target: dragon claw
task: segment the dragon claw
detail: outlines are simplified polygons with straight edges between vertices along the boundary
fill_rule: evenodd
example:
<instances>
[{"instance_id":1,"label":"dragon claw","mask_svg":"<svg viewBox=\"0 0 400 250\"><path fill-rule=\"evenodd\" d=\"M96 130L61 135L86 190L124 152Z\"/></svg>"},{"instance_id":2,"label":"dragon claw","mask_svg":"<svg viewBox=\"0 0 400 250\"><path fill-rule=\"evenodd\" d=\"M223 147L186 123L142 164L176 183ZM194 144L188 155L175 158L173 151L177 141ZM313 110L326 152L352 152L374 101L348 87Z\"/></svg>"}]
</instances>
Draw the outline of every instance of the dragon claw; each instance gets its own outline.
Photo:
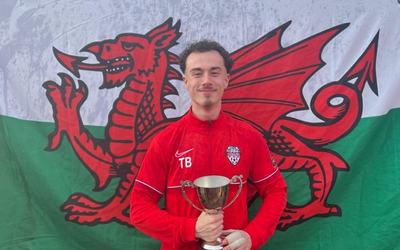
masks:
<instances>
[{"instance_id":1,"label":"dragon claw","mask_svg":"<svg viewBox=\"0 0 400 250\"><path fill-rule=\"evenodd\" d=\"M284 211L280 219L280 221L277 227L278 230L285 231L292 226L300 224L307 220L308 220L314 217L324 217L337 216L341 216L341 211L340 207L336 205L326 204L321 203L316 201L306 206L300 207L295 207L287 206Z\"/></svg>"},{"instance_id":2,"label":"dragon claw","mask_svg":"<svg viewBox=\"0 0 400 250\"><path fill-rule=\"evenodd\" d=\"M97 209L103 206L103 204L95 201L93 199L86 195L82 193L75 193L77 194L72 194L67 200L61 207L62 210L66 211L71 208L79 207L84 208L92 208Z\"/></svg>"},{"instance_id":3,"label":"dragon claw","mask_svg":"<svg viewBox=\"0 0 400 250\"><path fill-rule=\"evenodd\" d=\"M49 151L57 149L61 145L62 139L62 135L79 134L80 120L79 115L79 110L81 106L86 99L88 94L87 87L83 81L79 81L79 87L75 88L74 80L70 76L64 73L60 73L57 75L61 78L61 83L60 85L52 81L47 81L42 85L46 90L46 95L53 108L53 115L55 123L55 129L48 137L48 144L45 149ZM71 124L72 121L76 124Z\"/></svg>"},{"instance_id":4,"label":"dragon claw","mask_svg":"<svg viewBox=\"0 0 400 250\"><path fill-rule=\"evenodd\" d=\"M74 222L78 224L85 224L89 225L96 224L99 222L100 222L100 218L92 216L93 215L70 215L68 214L65 216L66 220Z\"/></svg>"},{"instance_id":5,"label":"dragon claw","mask_svg":"<svg viewBox=\"0 0 400 250\"><path fill-rule=\"evenodd\" d=\"M107 223L113 221L117 221L131 227L129 219L123 212L125 206L121 206L120 201L116 198L112 199L111 202L98 202L94 200L90 197L82 193L75 193L70 196L67 200L60 208L61 212L66 212L65 218L67 221L71 221L78 224L94 225L100 223Z\"/></svg>"}]
</instances>

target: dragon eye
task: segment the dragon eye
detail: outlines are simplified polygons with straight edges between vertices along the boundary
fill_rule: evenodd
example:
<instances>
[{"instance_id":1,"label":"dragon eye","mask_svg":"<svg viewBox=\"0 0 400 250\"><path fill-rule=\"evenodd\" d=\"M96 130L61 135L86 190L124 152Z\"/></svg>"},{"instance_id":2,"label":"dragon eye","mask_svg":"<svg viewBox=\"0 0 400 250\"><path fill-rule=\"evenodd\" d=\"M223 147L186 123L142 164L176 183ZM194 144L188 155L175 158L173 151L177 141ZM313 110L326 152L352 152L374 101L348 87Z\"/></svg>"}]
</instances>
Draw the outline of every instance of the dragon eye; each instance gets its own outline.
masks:
<instances>
[{"instance_id":1,"label":"dragon eye","mask_svg":"<svg viewBox=\"0 0 400 250\"><path fill-rule=\"evenodd\" d=\"M122 42L122 46L124 50L128 51L132 51L137 47L142 48L143 50L143 46L138 43L130 42Z\"/></svg>"}]
</instances>

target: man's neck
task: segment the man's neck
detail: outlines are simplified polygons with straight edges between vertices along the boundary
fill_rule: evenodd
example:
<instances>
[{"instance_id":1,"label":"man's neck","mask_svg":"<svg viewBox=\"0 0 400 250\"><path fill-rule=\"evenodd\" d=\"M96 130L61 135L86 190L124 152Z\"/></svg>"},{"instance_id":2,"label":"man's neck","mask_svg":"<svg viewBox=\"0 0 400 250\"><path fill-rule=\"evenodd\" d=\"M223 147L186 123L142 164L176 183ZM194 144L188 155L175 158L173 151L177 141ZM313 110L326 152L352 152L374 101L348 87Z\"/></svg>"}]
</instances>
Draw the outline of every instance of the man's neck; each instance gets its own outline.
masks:
<instances>
[{"instance_id":1,"label":"man's neck","mask_svg":"<svg viewBox=\"0 0 400 250\"><path fill-rule=\"evenodd\" d=\"M199 107L195 105L192 105L192 114L201 120L205 121L208 120L214 120L218 118L221 112L221 105L216 106L218 107L213 106L207 107Z\"/></svg>"}]
</instances>

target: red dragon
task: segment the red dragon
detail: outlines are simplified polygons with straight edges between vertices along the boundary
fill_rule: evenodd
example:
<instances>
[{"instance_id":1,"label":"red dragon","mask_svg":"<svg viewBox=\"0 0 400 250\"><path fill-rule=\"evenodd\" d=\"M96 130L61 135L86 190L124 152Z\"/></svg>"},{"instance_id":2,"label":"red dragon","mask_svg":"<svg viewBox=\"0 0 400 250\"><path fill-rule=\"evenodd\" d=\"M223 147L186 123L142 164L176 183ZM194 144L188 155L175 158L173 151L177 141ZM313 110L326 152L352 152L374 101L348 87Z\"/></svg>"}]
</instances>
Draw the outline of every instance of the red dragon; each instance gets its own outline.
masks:
<instances>
[{"instance_id":1,"label":"red dragon","mask_svg":"<svg viewBox=\"0 0 400 250\"><path fill-rule=\"evenodd\" d=\"M378 35L351 69L338 81L327 84L315 93L311 101L311 111L323 121L319 123L309 123L291 118L288 114L294 111L309 109L302 94L302 88L312 75L325 65L320 56L324 46L334 37L349 25L345 24L324 31L286 48L281 47L281 37L290 21L267 34L258 40L232 53L235 64L232 70L230 86L226 90L223 101L223 109L234 117L248 122L261 132L268 143L274 159L281 170L290 172L305 171L310 178L311 200L301 207L288 204L277 228L283 230L317 216L324 217L341 215L340 206L327 204L327 198L335 183L337 170L348 170L349 166L340 155L324 147L347 136L357 125L362 113L362 93L366 82L377 95L375 63ZM115 222L129 226L129 195L148 145L156 134L176 120L166 117L164 109L175 108L174 104L165 99L166 95L179 94L169 80L181 79L181 74L172 66L178 63L178 57L168 50L176 45L181 33L179 20L174 26L171 18L145 35L130 33L118 35L115 39L91 43L81 50L95 54L99 64L83 63L88 58L67 55L54 48L54 53L58 61L76 77L80 77L79 70L101 71L105 80L100 88L111 88L124 85L110 112L103 139L94 138L84 125L80 116L80 109L88 96L86 84L79 79L77 88L72 76L60 72L61 85L49 80L43 84L48 99L52 105L55 129L49 136L47 151L59 149L64 136L68 139L77 157L95 178L95 191L103 191L114 177L120 178L114 194L108 201L99 202L82 193L72 194L61 207L61 211L66 212L65 219L79 224L94 225ZM338 104L333 104L333 99L343 100ZM255 197L255 192L251 192L248 197Z\"/></svg>"}]
</instances>

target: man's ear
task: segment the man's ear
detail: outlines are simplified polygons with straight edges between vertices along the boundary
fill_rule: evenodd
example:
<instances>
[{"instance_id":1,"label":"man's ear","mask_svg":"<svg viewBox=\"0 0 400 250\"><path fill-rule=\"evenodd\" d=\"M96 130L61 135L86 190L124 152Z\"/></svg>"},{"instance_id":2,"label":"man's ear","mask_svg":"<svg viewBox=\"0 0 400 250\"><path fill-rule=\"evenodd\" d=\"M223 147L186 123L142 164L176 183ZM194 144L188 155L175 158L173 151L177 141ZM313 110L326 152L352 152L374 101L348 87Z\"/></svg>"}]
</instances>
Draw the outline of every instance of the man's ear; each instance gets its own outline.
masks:
<instances>
[{"instance_id":1,"label":"man's ear","mask_svg":"<svg viewBox=\"0 0 400 250\"><path fill-rule=\"evenodd\" d=\"M230 74L227 74L226 77L225 81L226 80L225 84L225 88L227 88L229 85L230 78Z\"/></svg>"}]
</instances>

